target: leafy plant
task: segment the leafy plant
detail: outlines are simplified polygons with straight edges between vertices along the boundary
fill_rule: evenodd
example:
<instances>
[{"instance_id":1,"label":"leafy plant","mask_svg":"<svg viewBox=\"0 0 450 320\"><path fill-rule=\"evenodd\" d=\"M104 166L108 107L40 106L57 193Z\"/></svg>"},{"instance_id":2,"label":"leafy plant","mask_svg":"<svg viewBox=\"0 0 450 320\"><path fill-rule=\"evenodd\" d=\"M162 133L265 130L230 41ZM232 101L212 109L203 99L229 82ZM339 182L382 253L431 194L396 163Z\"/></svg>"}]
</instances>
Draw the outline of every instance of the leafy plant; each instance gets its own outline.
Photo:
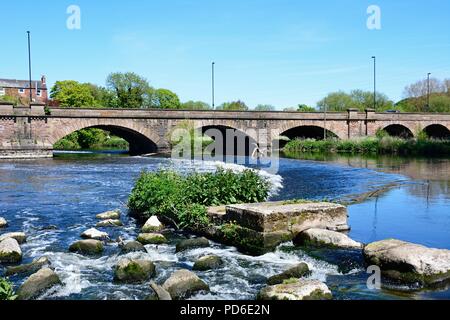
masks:
<instances>
[{"instance_id":1,"label":"leafy plant","mask_svg":"<svg viewBox=\"0 0 450 320\"><path fill-rule=\"evenodd\" d=\"M0 277L0 300L15 300L17 296L15 294L13 288L13 284L7 279Z\"/></svg>"}]
</instances>

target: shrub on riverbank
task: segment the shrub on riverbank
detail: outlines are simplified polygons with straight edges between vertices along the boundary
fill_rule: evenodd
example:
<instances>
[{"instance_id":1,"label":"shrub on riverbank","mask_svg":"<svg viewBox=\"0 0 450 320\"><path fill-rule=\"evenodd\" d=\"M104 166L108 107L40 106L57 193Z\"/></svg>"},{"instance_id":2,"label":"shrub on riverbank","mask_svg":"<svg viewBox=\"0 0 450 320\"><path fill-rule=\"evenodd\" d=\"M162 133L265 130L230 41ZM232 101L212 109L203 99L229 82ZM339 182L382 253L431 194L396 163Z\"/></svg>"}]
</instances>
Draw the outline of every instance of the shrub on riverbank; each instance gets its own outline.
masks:
<instances>
[{"instance_id":1,"label":"shrub on riverbank","mask_svg":"<svg viewBox=\"0 0 450 320\"><path fill-rule=\"evenodd\" d=\"M15 300L16 296L14 292L12 283L8 280L1 277L0 278L0 300Z\"/></svg>"},{"instance_id":2,"label":"shrub on riverbank","mask_svg":"<svg viewBox=\"0 0 450 320\"><path fill-rule=\"evenodd\" d=\"M94 128L87 128L72 133L63 138L54 144L54 150L78 150L113 149L128 150L129 147L128 142L121 138L116 136L110 136L109 133L103 130Z\"/></svg>"},{"instance_id":3,"label":"shrub on riverbank","mask_svg":"<svg viewBox=\"0 0 450 320\"><path fill-rule=\"evenodd\" d=\"M238 173L228 170L219 169L215 172L207 173L194 173L183 175L172 171L142 172L131 193L128 203L129 208L139 216L148 217L155 215L163 216L170 219L180 228L186 228L196 230L210 224L206 211L207 206L215 206L242 203L251 203L264 201L269 197L270 183L259 175L256 171L248 169Z\"/></svg>"},{"instance_id":4,"label":"shrub on riverbank","mask_svg":"<svg viewBox=\"0 0 450 320\"><path fill-rule=\"evenodd\" d=\"M326 153L342 153L365 154L395 155L416 156L424 155L429 156L441 156L450 155L450 141L425 139L421 138L417 139L404 139L387 136L381 137L371 137L358 139L344 140L318 140L310 139L302 140L298 139L289 141L285 146L284 151L289 152L298 152L313 153L317 152Z\"/></svg>"}]
</instances>

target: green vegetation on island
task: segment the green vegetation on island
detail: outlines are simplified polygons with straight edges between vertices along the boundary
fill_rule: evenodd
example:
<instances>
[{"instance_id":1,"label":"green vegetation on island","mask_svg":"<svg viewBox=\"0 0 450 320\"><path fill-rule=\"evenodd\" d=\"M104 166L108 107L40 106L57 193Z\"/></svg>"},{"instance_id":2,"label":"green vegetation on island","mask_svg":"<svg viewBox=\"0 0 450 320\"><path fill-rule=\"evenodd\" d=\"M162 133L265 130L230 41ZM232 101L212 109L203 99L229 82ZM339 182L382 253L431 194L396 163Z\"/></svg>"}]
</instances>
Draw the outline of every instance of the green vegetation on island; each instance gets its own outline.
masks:
<instances>
[{"instance_id":1,"label":"green vegetation on island","mask_svg":"<svg viewBox=\"0 0 450 320\"><path fill-rule=\"evenodd\" d=\"M87 128L72 133L63 138L54 144L54 150L98 150L102 149L113 150L129 150L129 145L127 141L119 137L112 135L108 132L100 129L92 128Z\"/></svg>"}]
</instances>

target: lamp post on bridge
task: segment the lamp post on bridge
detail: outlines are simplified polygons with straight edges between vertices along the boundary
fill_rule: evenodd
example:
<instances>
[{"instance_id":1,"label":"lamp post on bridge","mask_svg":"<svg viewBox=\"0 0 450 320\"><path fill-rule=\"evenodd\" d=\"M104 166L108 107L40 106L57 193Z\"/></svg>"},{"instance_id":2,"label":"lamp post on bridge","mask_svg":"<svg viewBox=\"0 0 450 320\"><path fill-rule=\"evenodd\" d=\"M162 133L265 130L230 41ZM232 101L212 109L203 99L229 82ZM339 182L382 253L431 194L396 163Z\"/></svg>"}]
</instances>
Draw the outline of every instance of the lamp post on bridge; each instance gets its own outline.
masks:
<instances>
[{"instance_id":1,"label":"lamp post on bridge","mask_svg":"<svg viewBox=\"0 0 450 320\"><path fill-rule=\"evenodd\" d=\"M375 111L376 109L376 56L372 56L373 62L373 70L374 84L373 101L373 107Z\"/></svg>"},{"instance_id":2,"label":"lamp post on bridge","mask_svg":"<svg viewBox=\"0 0 450 320\"><path fill-rule=\"evenodd\" d=\"M430 111L430 77L431 73L428 73L427 76L427 111Z\"/></svg>"},{"instance_id":3,"label":"lamp post on bridge","mask_svg":"<svg viewBox=\"0 0 450 320\"><path fill-rule=\"evenodd\" d=\"M215 62L212 62L212 107L214 110L215 106Z\"/></svg>"},{"instance_id":4,"label":"lamp post on bridge","mask_svg":"<svg viewBox=\"0 0 450 320\"><path fill-rule=\"evenodd\" d=\"M31 108L32 98L32 78L31 59L31 48L30 35L30 31L27 31L28 43L28 55L29 73L29 102Z\"/></svg>"}]
</instances>

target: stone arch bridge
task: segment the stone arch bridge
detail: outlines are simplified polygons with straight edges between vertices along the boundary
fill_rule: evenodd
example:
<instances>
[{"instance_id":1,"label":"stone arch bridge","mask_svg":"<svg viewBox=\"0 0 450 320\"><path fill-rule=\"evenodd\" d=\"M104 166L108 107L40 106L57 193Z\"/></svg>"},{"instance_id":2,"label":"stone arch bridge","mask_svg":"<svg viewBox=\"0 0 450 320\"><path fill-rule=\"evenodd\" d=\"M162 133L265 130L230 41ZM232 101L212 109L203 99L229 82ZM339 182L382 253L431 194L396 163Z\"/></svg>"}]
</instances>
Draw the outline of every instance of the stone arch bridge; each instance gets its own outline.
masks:
<instances>
[{"instance_id":1,"label":"stone arch bridge","mask_svg":"<svg viewBox=\"0 0 450 320\"><path fill-rule=\"evenodd\" d=\"M135 155L170 151L169 134L183 123L190 121L193 127L208 133L207 129L216 129L222 132L231 129L238 135L244 136L248 141L247 145L257 144L269 148L276 146L280 136L314 138L322 138L325 134L341 139L347 139L375 135L378 129L383 129L393 136L413 137L423 129L431 136L438 138L450 138L450 114L390 113L375 113L372 109L361 112L352 109L342 113L259 112L162 110L154 109L84 109L52 108L45 110L43 106L35 105L28 107L14 107L8 104L0 104L0 158L26 158L49 157L53 156L53 146L57 141L71 133L84 128L98 128L107 130L127 140L130 145L130 153Z\"/></svg>"}]
</instances>

